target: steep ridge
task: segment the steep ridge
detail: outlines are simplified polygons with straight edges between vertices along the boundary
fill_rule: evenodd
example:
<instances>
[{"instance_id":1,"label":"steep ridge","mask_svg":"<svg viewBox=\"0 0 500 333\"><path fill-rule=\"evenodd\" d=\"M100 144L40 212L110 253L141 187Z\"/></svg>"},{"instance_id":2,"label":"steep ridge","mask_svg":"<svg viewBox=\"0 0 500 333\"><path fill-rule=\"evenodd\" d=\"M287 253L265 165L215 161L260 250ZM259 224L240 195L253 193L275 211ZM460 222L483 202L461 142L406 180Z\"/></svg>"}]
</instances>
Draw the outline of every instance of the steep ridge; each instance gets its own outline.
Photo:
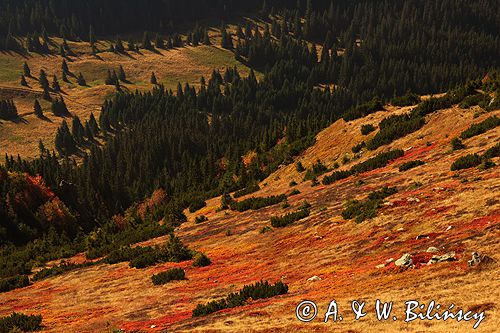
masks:
<instances>
[{"instance_id":1,"label":"steep ridge","mask_svg":"<svg viewBox=\"0 0 500 333\"><path fill-rule=\"evenodd\" d=\"M450 141L471 125L500 114L500 110L485 113L478 107L462 109L457 106L426 115L426 123L420 130L353 159L352 147L376 134L377 130L364 137L359 130L363 124L377 124L389 115L409 112L412 107L398 108L387 105L386 110L349 122L340 119L318 135L316 143L291 164L281 168L261 183L260 190L237 199L287 193L296 188L300 193L288 196L287 205L279 204L253 211L239 212L229 210L219 211L220 197L207 200L207 206L194 213L185 212L189 221L177 228L176 233L191 249L202 251L210 257L212 265L201 268L191 268L191 262L167 263L144 269L129 268L127 263L108 265L103 264L73 271L2 295L0 314L18 311L42 314L47 331L105 331L115 327L129 331L138 329L146 331L263 331L293 332L303 330L365 332L404 330L434 332L471 330L474 322L440 321L424 321L404 322L404 301L413 299L427 303L434 300L446 307L452 303L463 309L486 310L486 319L481 324L480 331L493 332L497 328L500 293L498 278L500 207L497 195L500 185L498 166L483 170L473 168L452 172L449 167L458 158L470 153L482 154L500 141L500 131L496 128L465 140L466 149L452 151ZM196 304L223 297L261 279L273 282L282 280L290 286L288 294L262 300L250 301L247 305L217 312L206 317L190 318ZM404 154L384 167L351 176L328 185L311 186L311 181L303 181L304 174L296 171L296 161L309 169L318 159L329 168L337 161L340 170L346 170L379 154L394 149L404 149ZM372 192L385 186L396 187L398 192L386 198L376 216L358 223L341 217L346 201L353 199L364 200ZM310 205L310 216L285 227L263 233L263 228L270 225L270 217L295 211L306 200ZM160 286L151 284L151 275L172 267L185 268L187 280ZM316 301L319 309L318 318L308 323L301 323L295 316L295 307L304 299ZM395 302L394 312L399 321L377 321L374 312L375 299ZM343 321L323 323L324 313L333 298L338 302ZM354 321L350 303L354 299L366 301L367 317ZM491 262L472 267L467 264L473 251L488 256ZM413 267L406 269L395 266L394 261L406 253L412 255ZM455 261L426 264L435 255L444 255L454 251ZM426 164L404 171L398 171L402 163L419 159ZM140 244L146 245L163 243L167 237L161 237ZM194 218L203 214L209 220L195 224ZM435 247L437 252L427 252L428 247ZM319 281L307 281L314 276L320 277ZM290 187L292 180L299 184Z\"/></svg>"}]
</instances>

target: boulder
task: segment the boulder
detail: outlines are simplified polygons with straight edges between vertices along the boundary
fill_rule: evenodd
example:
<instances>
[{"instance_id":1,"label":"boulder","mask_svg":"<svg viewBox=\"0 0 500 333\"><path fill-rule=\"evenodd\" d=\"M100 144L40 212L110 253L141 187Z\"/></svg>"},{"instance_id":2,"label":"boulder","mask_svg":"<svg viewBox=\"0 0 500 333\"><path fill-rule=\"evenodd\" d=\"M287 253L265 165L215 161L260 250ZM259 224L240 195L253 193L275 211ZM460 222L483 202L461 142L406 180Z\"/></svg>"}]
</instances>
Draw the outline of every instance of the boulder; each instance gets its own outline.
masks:
<instances>
[{"instance_id":1,"label":"boulder","mask_svg":"<svg viewBox=\"0 0 500 333\"><path fill-rule=\"evenodd\" d=\"M481 261L481 259L480 255L476 252L472 252L472 259L468 261L468 266L471 267L477 265L479 265Z\"/></svg>"},{"instance_id":2,"label":"boulder","mask_svg":"<svg viewBox=\"0 0 500 333\"><path fill-rule=\"evenodd\" d=\"M437 255L435 255L429 260L428 265L440 262L451 261L456 261L455 252L451 251L453 252L449 252L441 256Z\"/></svg>"},{"instance_id":3,"label":"boulder","mask_svg":"<svg viewBox=\"0 0 500 333\"><path fill-rule=\"evenodd\" d=\"M398 266L405 267L409 267L413 266L413 262L411 254L407 253L402 256L402 257L395 261L395 265Z\"/></svg>"},{"instance_id":4,"label":"boulder","mask_svg":"<svg viewBox=\"0 0 500 333\"><path fill-rule=\"evenodd\" d=\"M431 247L433 246L429 247L426 251L426 252L431 253L438 253L439 251L440 250L435 247Z\"/></svg>"},{"instance_id":5,"label":"boulder","mask_svg":"<svg viewBox=\"0 0 500 333\"><path fill-rule=\"evenodd\" d=\"M314 276L309 278L308 277L307 281L313 281L311 282L319 281L322 279L318 276Z\"/></svg>"}]
</instances>

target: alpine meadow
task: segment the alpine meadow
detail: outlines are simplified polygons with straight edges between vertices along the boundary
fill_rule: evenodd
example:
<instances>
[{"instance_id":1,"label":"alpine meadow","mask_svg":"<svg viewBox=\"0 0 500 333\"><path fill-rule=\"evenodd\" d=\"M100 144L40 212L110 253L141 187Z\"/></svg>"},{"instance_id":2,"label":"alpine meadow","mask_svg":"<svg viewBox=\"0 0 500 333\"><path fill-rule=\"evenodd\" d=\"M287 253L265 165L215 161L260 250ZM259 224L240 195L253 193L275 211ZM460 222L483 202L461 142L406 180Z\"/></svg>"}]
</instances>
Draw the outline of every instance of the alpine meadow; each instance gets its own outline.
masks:
<instances>
[{"instance_id":1,"label":"alpine meadow","mask_svg":"<svg viewBox=\"0 0 500 333\"><path fill-rule=\"evenodd\" d=\"M260 0L256 1L224 0L0 0L0 332L93 332L116 333L147 332L497 332L500 321L500 33L498 0Z\"/></svg>"}]
</instances>

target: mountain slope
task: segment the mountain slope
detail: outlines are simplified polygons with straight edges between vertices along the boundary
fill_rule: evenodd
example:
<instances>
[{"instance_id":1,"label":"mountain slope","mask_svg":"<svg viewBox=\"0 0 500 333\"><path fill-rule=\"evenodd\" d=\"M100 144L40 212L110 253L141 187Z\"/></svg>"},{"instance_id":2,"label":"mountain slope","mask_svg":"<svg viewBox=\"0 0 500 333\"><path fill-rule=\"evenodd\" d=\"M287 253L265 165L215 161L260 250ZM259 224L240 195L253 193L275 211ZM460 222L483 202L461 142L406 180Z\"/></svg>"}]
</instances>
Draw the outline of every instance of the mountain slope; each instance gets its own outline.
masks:
<instances>
[{"instance_id":1,"label":"mountain slope","mask_svg":"<svg viewBox=\"0 0 500 333\"><path fill-rule=\"evenodd\" d=\"M340 166L341 171L390 149L403 149L405 154L384 167L349 177L329 185L312 186L310 181L303 181L294 164L283 167L260 184L262 189L245 197L257 197L291 192L289 183L294 180L300 193L288 198L289 207L278 205L247 212L219 211L220 198L208 199L206 207L195 213L186 212L189 220L175 231L191 249L202 251L210 257L212 265L201 268L191 267L191 262L163 264L140 270L131 268L125 263L110 265L103 264L81 269L3 294L0 315L15 311L43 314L46 331L107 331L113 326L128 331L139 329L146 331L274 331L287 332L301 330L329 331L333 328L353 332L398 331L404 330L433 332L470 330L475 322L439 321L416 321L404 324L404 301L414 299L427 303L432 299L446 307L452 303L461 308L486 310L486 320L479 325L482 332L493 332L497 328L500 293L498 277L499 244L500 208L498 197L500 182L498 166L481 171L476 167L452 173L450 166L458 157L471 153L483 153L500 141L500 131L496 128L466 140L464 150L451 151L450 141L471 125L500 114L500 110L486 113L478 107L463 109L456 107L440 110L426 117L426 123L420 130ZM409 111L412 107L400 108L388 106L386 110L349 122L340 119L318 135L316 143L298 158L307 169L319 159L328 166L341 161L344 155L352 156L351 147L367 138L360 134L361 125L370 123L376 126L384 117ZM281 279L290 286L288 294L254 302L200 318L190 318L194 306L226 295L260 279L273 282ZM368 193L384 186L396 187L398 192L388 197L376 216L359 223L341 217L345 202L351 199L365 200ZM311 205L311 215L289 226L261 233L271 217L296 210L306 199ZM153 287L150 276L171 267L183 267L188 280ZM311 323L300 323L295 316L295 307L304 299L316 301L319 308L319 316ZM396 321L376 321L373 305L376 299L395 302ZM325 324L321 321L331 299L337 300L344 321ZM367 301L368 316L355 322L349 303L355 299ZM467 263L474 251L491 258L492 263L469 268ZM406 253L412 254L414 267L405 270L397 267L391 259L396 260ZM442 255L454 251L456 261L424 265L435 255ZM403 172L398 171L398 165L416 159L422 160L425 164ZM192 220L203 213L209 220L198 224ZM146 241L142 245L163 243L166 237ZM426 252L429 247L436 247L436 253ZM321 281L307 281L317 275Z\"/></svg>"}]
</instances>

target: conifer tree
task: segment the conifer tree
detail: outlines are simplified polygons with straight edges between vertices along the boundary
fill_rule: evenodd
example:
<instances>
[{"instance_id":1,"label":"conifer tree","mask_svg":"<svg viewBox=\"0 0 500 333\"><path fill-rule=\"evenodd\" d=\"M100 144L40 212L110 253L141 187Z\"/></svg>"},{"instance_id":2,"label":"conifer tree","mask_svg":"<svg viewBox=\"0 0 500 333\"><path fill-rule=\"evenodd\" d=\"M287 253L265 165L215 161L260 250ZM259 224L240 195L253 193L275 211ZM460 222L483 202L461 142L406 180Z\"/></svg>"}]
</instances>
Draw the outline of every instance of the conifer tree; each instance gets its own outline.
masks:
<instances>
[{"instance_id":1,"label":"conifer tree","mask_svg":"<svg viewBox=\"0 0 500 333\"><path fill-rule=\"evenodd\" d=\"M81 145L83 142L84 134L85 130L78 116L74 116L72 122L72 128L71 133L76 143Z\"/></svg>"},{"instance_id":2,"label":"conifer tree","mask_svg":"<svg viewBox=\"0 0 500 333\"><path fill-rule=\"evenodd\" d=\"M146 30L143 35L142 44L142 48L150 50L153 49L149 35L149 34Z\"/></svg>"},{"instance_id":3,"label":"conifer tree","mask_svg":"<svg viewBox=\"0 0 500 333\"><path fill-rule=\"evenodd\" d=\"M99 131L100 131L99 128L98 124L95 118L93 113L91 113L88 123L89 123L90 130L92 131L92 134L94 137L98 135Z\"/></svg>"},{"instance_id":4,"label":"conifer tree","mask_svg":"<svg viewBox=\"0 0 500 333\"><path fill-rule=\"evenodd\" d=\"M94 48L95 46L95 39L93 27L94 26L90 25L89 30L89 44L91 48Z\"/></svg>"},{"instance_id":5,"label":"conifer tree","mask_svg":"<svg viewBox=\"0 0 500 333\"><path fill-rule=\"evenodd\" d=\"M63 59L61 67L62 68L62 72L65 74L70 74L69 68L65 59Z\"/></svg>"},{"instance_id":6,"label":"conifer tree","mask_svg":"<svg viewBox=\"0 0 500 333\"><path fill-rule=\"evenodd\" d=\"M127 47L129 51L136 51L136 47L134 41L131 39L130 38L127 44Z\"/></svg>"},{"instance_id":7,"label":"conifer tree","mask_svg":"<svg viewBox=\"0 0 500 333\"><path fill-rule=\"evenodd\" d=\"M38 118L42 118L44 117L42 108L38 100L36 99L34 103L34 113Z\"/></svg>"},{"instance_id":8,"label":"conifer tree","mask_svg":"<svg viewBox=\"0 0 500 333\"><path fill-rule=\"evenodd\" d=\"M150 80L150 83L154 85L157 85L158 83L156 76L155 76L154 72L152 72Z\"/></svg>"},{"instance_id":9,"label":"conifer tree","mask_svg":"<svg viewBox=\"0 0 500 333\"><path fill-rule=\"evenodd\" d=\"M59 83L57 79L57 77L55 74L53 77L52 87L53 91L58 92L60 92L61 91Z\"/></svg>"},{"instance_id":10,"label":"conifer tree","mask_svg":"<svg viewBox=\"0 0 500 333\"><path fill-rule=\"evenodd\" d=\"M211 45L210 37L209 36L208 29L205 29L204 31L204 35L203 44L206 45Z\"/></svg>"},{"instance_id":11,"label":"conifer tree","mask_svg":"<svg viewBox=\"0 0 500 333\"><path fill-rule=\"evenodd\" d=\"M107 76L105 80L105 84L108 85L113 85L114 83L113 79L111 75L111 72L108 68L107 72Z\"/></svg>"},{"instance_id":12,"label":"conifer tree","mask_svg":"<svg viewBox=\"0 0 500 333\"><path fill-rule=\"evenodd\" d=\"M221 29L222 40L221 41L221 47L224 48L229 49L233 49L233 44L231 34L227 32L227 31L224 25L223 25Z\"/></svg>"},{"instance_id":13,"label":"conifer tree","mask_svg":"<svg viewBox=\"0 0 500 333\"><path fill-rule=\"evenodd\" d=\"M66 57L66 53L63 46L61 44L59 48L59 53L61 57L65 58Z\"/></svg>"},{"instance_id":14,"label":"conifer tree","mask_svg":"<svg viewBox=\"0 0 500 333\"><path fill-rule=\"evenodd\" d=\"M86 86L86 82L84 77L82 73L80 72L77 78L77 83L81 86Z\"/></svg>"},{"instance_id":15,"label":"conifer tree","mask_svg":"<svg viewBox=\"0 0 500 333\"><path fill-rule=\"evenodd\" d=\"M23 67L23 72L25 77L31 77L31 72L29 67L27 63L28 62L24 62Z\"/></svg>"},{"instance_id":16,"label":"conifer tree","mask_svg":"<svg viewBox=\"0 0 500 333\"><path fill-rule=\"evenodd\" d=\"M52 99L49 92L48 87L47 87L43 89L43 93L42 97L44 100L51 101Z\"/></svg>"},{"instance_id":17,"label":"conifer tree","mask_svg":"<svg viewBox=\"0 0 500 333\"><path fill-rule=\"evenodd\" d=\"M119 80L123 82L126 82L127 78L126 80L126 74L121 64L119 67L118 76Z\"/></svg>"},{"instance_id":18,"label":"conifer tree","mask_svg":"<svg viewBox=\"0 0 500 333\"><path fill-rule=\"evenodd\" d=\"M120 53L124 53L125 51L124 45L123 44L121 40L119 38L116 43L115 50L116 52Z\"/></svg>"},{"instance_id":19,"label":"conifer tree","mask_svg":"<svg viewBox=\"0 0 500 333\"><path fill-rule=\"evenodd\" d=\"M160 34L157 33L155 39L155 46L160 49L164 49L165 46L164 41Z\"/></svg>"},{"instance_id":20,"label":"conifer tree","mask_svg":"<svg viewBox=\"0 0 500 333\"><path fill-rule=\"evenodd\" d=\"M24 75L21 75L21 79L20 82L21 86L28 86L28 84L26 80Z\"/></svg>"},{"instance_id":21,"label":"conifer tree","mask_svg":"<svg viewBox=\"0 0 500 333\"><path fill-rule=\"evenodd\" d=\"M66 74L63 70L62 74L62 78L63 82L65 82L69 83L69 79L68 79Z\"/></svg>"},{"instance_id":22,"label":"conifer tree","mask_svg":"<svg viewBox=\"0 0 500 333\"><path fill-rule=\"evenodd\" d=\"M39 82L41 86L44 90L48 90L49 88L49 83L47 79L47 76L44 70L42 69L41 68L39 78Z\"/></svg>"}]
</instances>

